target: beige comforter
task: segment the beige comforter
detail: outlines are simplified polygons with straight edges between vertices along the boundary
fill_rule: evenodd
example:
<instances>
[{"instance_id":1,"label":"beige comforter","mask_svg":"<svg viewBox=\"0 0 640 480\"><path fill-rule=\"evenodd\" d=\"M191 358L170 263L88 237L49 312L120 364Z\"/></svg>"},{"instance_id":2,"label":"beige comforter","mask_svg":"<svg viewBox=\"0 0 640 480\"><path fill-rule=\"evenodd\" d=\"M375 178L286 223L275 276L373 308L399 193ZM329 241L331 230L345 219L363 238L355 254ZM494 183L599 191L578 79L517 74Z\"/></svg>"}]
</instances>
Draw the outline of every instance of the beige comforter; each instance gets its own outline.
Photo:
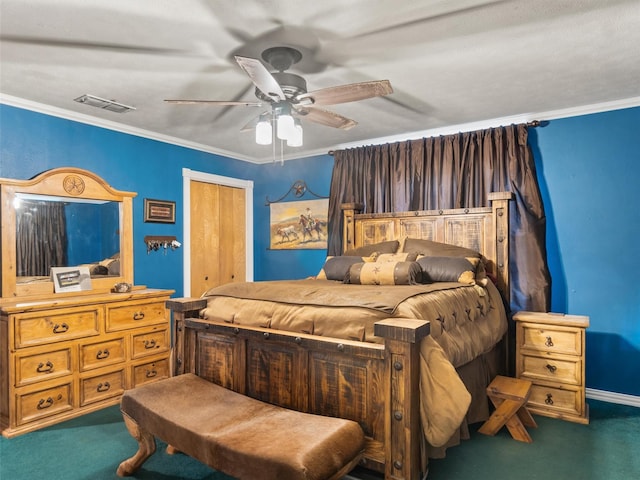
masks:
<instances>
[{"instance_id":1,"label":"beige comforter","mask_svg":"<svg viewBox=\"0 0 640 480\"><path fill-rule=\"evenodd\" d=\"M375 321L391 317L413 318L431 321L431 335L421 343L421 370L420 393L421 416L424 433L429 444L437 447L445 444L463 421L471 400L470 395L454 369L465 364L493 348L506 332L507 323L502 300L496 288L491 283L486 287L464 285L457 283L439 283L427 285L397 286L380 286L350 285L324 280L298 280L228 284L212 289L202 295L208 299L208 306L200 312L203 318L250 326L257 326L359 341L381 343L382 339L372 334Z\"/></svg>"}]
</instances>

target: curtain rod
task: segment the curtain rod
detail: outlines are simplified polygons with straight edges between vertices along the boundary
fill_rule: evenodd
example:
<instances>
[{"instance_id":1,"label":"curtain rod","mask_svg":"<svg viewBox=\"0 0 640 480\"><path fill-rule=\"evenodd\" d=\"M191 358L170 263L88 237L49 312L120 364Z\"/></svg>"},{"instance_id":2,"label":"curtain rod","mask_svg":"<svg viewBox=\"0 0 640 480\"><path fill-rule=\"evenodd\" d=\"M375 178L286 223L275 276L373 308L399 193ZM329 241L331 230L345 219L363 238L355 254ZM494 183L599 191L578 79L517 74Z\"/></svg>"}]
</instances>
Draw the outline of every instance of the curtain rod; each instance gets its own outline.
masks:
<instances>
[{"instance_id":1,"label":"curtain rod","mask_svg":"<svg viewBox=\"0 0 640 480\"><path fill-rule=\"evenodd\" d=\"M540 126L542 122L538 120L532 120L534 121L527 122L525 125L530 128L540 127L538 126ZM334 156L335 152L335 150L330 150L326 153L329 154L327 155Z\"/></svg>"}]
</instances>

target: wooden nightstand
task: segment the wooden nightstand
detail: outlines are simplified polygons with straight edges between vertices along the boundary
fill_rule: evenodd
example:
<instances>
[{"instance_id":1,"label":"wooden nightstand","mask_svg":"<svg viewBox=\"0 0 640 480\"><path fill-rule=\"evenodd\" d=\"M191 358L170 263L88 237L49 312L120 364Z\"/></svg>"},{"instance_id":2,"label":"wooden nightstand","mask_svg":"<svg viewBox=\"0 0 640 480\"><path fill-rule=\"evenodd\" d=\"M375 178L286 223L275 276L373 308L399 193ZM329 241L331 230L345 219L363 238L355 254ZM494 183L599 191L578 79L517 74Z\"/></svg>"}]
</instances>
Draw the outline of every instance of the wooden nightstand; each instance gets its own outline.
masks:
<instances>
[{"instance_id":1,"label":"wooden nightstand","mask_svg":"<svg viewBox=\"0 0 640 480\"><path fill-rule=\"evenodd\" d=\"M527 406L528 410L533 413L585 424L589 423L588 405L585 400L585 331L589 324L589 317L563 314L520 311L513 316L516 322L516 377L532 381L533 385Z\"/></svg>"}]
</instances>

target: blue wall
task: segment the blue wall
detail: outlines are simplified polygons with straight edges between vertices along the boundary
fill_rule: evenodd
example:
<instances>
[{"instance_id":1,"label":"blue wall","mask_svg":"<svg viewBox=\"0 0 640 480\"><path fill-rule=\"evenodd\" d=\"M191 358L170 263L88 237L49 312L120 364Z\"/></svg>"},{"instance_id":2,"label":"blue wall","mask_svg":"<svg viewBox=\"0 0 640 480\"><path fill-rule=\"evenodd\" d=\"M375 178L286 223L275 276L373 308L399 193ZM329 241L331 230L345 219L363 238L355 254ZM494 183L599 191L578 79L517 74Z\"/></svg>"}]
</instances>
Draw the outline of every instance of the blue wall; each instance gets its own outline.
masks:
<instances>
[{"instance_id":1,"label":"blue wall","mask_svg":"<svg viewBox=\"0 0 640 480\"><path fill-rule=\"evenodd\" d=\"M93 171L116 189L138 192L133 201L134 231L134 261L135 283L155 288L175 289L177 297L183 293L183 250L170 251L165 255L161 252L148 253L143 238L147 235L173 235L181 240L183 231L182 214L182 168L253 181L260 167L252 164L181 147L0 104L0 177L27 179L49 169L65 166L78 167ZM176 224L143 223L144 198L176 201Z\"/></svg>"},{"instance_id":2,"label":"blue wall","mask_svg":"<svg viewBox=\"0 0 640 480\"><path fill-rule=\"evenodd\" d=\"M536 158L537 170L547 217L547 248L552 281L552 311L590 316L590 327L587 332L587 387L636 395L640 395L640 297L638 241L640 237L640 154L636 139L640 138L640 107L557 120L531 131L530 140Z\"/></svg>"},{"instance_id":3,"label":"blue wall","mask_svg":"<svg viewBox=\"0 0 640 480\"><path fill-rule=\"evenodd\" d=\"M531 130L530 136L548 220L548 254L552 279L552 311L589 315L591 323L587 336L587 387L640 396L640 290L637 279L640 263L636 245L640 236L640 152L635 143L640 133L640 107L551 121L548 125ZM326 254L324 250L269 251L269 210L264 201L281 197L296 180L304 180L312 191L319 195L328 195L333 159L327 155L277 164L255 165L6 106L0 104L0 177L28 178L44 170L61 166L76 166L92 170L118 189L139 192L134 201L135 282L158 288L171 288L182 294L182 254L180 250L164 255L157 253L148 255L142 238L146 235L182 235L181 214L175 225L143 224L143 198L176 200L178 213L182 211L182 167L254 181L255 279L301 278L318 273Z\"/></svg>"}]
</instances>

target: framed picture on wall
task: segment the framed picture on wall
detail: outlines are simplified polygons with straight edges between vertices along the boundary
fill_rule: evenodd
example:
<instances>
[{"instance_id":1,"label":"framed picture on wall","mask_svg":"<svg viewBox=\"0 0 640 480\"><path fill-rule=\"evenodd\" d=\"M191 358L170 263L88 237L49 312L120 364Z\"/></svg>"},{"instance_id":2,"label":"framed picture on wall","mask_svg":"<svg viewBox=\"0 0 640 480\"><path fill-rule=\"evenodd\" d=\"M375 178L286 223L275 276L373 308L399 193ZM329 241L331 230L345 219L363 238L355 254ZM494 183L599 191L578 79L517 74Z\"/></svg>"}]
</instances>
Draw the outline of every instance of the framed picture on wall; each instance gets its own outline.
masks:
<instances>
[{"instance_id":1,"label":"framed picture on wall","mask_svg":"<svg viewBox=\"0 0 640 480\"><path fill-rule=\"evenodd\" d=\"M163 223L175 223L176 207L176 203L173 201L159 200L144 198L144 222Z\"/></svg>"},{"instance_id":2,"label":"framed picture on wall","mask_svg":"<svg viewBox=\"0 0 640 480\"><path fill-rule=\"evenodd\" d=\"M328 199L270 203L270 249L327 249L327 242Z\"/></svg>"}]
</instances>

